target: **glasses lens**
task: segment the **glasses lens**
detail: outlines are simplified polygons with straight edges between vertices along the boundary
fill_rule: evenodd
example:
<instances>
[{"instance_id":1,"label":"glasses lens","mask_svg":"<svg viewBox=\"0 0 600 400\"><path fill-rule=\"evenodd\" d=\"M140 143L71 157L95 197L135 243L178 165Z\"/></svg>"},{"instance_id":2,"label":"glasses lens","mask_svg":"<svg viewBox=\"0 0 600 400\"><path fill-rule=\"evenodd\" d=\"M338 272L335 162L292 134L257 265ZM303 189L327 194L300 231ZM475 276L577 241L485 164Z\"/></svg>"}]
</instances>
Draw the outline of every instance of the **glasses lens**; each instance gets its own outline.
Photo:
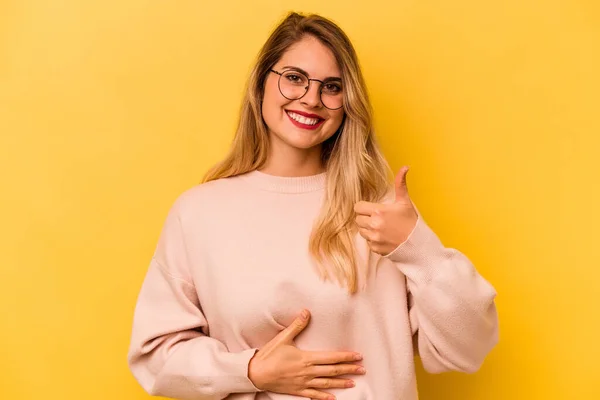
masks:
<instances>
[{"instance_id":1,"label":"glasses lens","mask_svg":"<svg viewBox=\"0 0 600 400\"><path fill-rule=\"evenodd\" d=\"M338 109L342 107L343 103L343 93L341 83L337 81L327 81L322 85L321 94L321 100L324 106L330 109Z\"/></svg>"},{"instance_id":2,"label":"glasses lens","mask_svg":"<svg viewBox=\"0 0 600 400\"><path fill-rule=\"evenodd\" d=\"M297 71L285 71L280 77L279 84L280 90L284 97L293 100L301 98L306 93L308 86L308 78L303 74Z\"/></svg>"},{"instance_id":3,"label":"glasses lens","mask_svg":"<svg viewBox=\"0 0 600 400\"><path fill-rule=\"evenodd\" d=\"M279 80L279 88L283 96L291 100L301 99L306 93L309 87L309 78L300 72L293 70L289 70L281 73ZM326 108L333 109L338 109L342 107L343 103L343 94L341 82L334 80L332 81L325 81L321 88L321 101Z\"/></svg>"}]
</instances>

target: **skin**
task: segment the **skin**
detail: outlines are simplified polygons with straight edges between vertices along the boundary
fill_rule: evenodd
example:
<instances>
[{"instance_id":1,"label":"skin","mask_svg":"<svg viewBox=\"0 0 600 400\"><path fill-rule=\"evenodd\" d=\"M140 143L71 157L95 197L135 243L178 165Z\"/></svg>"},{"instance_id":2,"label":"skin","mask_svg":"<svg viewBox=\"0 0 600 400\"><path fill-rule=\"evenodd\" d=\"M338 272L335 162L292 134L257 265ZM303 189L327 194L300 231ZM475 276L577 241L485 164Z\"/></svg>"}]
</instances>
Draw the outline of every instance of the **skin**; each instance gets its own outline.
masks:
<instances>
[{"instance_id":1,"label":"skin","mask_svg":"<svg viewBox=\"0 0 600 400\"><path fill-rule=\"evenodd\" d=\"M278 88L279 74L269 73L266 80L262 108L263 117L269 129L270 149L266 164L260 171L277 176L311 176L325 171L320 158L322 143L335 134L343 121L344 113L343 108L336 110L327 109L320 101L320 87L318 82L311 82L308 92L299 100L289 100L282 96ZM277 71L282 71L284 66L292 66L300 68L308 73L309 77L322 80L328 77L341 77L340 69L332 52L314 37L308 36L291 46L272 68ZM295 110L315 114L326 120L317 130L308 130L295 126L289 119L286 110Z\"/></svg>"}]
</instances>

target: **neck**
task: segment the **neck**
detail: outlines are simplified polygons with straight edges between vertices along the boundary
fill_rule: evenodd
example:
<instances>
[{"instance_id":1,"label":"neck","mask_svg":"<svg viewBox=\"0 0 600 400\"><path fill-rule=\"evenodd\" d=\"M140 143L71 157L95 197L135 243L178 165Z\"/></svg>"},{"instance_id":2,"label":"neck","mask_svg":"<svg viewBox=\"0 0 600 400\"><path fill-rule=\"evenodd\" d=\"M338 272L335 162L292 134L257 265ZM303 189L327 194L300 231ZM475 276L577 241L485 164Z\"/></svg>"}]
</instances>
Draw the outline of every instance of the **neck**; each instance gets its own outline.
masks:
<instances>
[{"instance_id":1,"label":"neck","mask_svg":"<svg viewBox=\"0 0 600 400\"><path fill-rule=\"evenodd\" d=\"M275 176L292 177L312 176L325 172L325 168L321 160L321 145L308 149L302 149L292 148L285 146L271 146L266 162L259 170L264 173Z\"/></svg>"}]
</instances>

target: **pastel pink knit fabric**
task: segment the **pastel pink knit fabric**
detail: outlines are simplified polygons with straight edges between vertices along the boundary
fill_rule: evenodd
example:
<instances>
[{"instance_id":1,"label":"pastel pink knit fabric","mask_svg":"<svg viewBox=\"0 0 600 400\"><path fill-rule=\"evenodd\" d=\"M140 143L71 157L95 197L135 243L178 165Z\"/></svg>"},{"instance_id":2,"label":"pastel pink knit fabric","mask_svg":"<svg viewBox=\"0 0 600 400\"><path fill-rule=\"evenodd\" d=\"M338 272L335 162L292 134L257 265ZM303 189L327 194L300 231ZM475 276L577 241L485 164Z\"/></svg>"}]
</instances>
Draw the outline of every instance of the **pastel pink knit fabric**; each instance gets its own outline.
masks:
<instances>
[{"instance_id":1,"label":"pastel pink knit fabric","mask_svg":"<svg viewBox=\"0 0 600 400\"><path fill-rule=\"evenodd\" d=\"M419 356L426 370L435 373L451 370L470 372L477 371L498 340L498 321L494 300L497 292L477 271L467 256L455 249L445 247L420 214L418 223L407 240L385 257L371 252L365 240L358 234L355 241L363 267L369 266L363 290L352 296L336 283L320 281L308 252L309 234L323 200L327 181L326 173L305 177L281 177L254 171L240 176L204 183L188 190L177 199L169 213L137 300L128 359L132 373L144 389L151 394L180 399L201 400L297 399L301 397L259 391L248 378L248 364L255 351L274 337L306 307L313 315L308 327L295 340L301 350L348 350L362 353L367 374L348 376L357 382L354 388L328 390L340 400L417 400L414 357Z\"/></svg>"}]
</instances>

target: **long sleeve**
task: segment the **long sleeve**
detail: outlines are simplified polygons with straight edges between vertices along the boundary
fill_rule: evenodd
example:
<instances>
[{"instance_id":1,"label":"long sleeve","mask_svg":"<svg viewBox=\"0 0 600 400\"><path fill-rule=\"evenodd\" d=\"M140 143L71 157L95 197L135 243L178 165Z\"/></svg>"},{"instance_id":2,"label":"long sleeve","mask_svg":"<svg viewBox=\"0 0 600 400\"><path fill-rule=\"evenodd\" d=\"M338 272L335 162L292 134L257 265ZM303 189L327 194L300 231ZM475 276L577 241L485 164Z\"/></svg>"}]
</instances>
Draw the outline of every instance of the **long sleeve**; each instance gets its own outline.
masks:
<instances>
[{"instance_id":1,"label":"long sleeve","mask_svg":"<svg viewBox=\"0 0 600 400\"><path fill-rule=\"evenodd\" d=\"M412 330L416 338L416 347L426 372L437 373L451 370L472 373L479 369L487 355L498 342L498 318L495 304L496 290L477 271L469 259L458 250L445 247L419 214L418 220L408 239L385 257L394 262L406 277L409 294L409 313Z\"/></svg>"},{"instance_id":2,"label":"long sleeve","mask_svg":"<svg viewBox=\"0 0 600 400\"><path fill-rule=\"evenodd\" d=\"M229 352L223 343L207 335L208 323L201 309L197 293L190 275L183 231L176 203L169 214L139 294L134 314L132 334L128 357L129 366L135 378L149 394L181 399L208 400L220 400L232 393L259 392L248 377L248 364L257 349L250 349L239 352Z\"/></svg>"}]
</instances>

